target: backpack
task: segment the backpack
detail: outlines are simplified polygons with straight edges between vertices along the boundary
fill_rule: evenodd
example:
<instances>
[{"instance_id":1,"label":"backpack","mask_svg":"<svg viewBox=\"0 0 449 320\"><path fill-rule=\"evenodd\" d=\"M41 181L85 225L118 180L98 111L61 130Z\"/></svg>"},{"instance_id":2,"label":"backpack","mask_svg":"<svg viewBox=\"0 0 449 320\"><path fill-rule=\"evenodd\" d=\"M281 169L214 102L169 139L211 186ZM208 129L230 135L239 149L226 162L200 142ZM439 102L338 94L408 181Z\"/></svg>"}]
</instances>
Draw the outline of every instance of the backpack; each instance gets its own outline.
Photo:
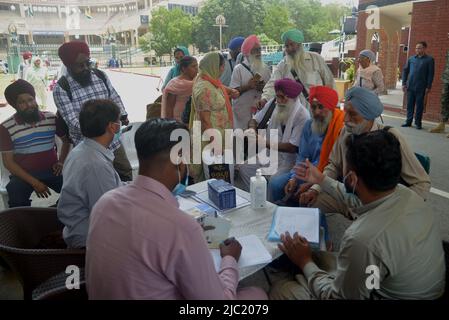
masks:
<instances>
[{"instance_id":1,"label":"backpack","mask_svg":"<svg viewBox=\"0 0 449 320\"><path fill-rule=\"evenodd\" d=\"M146 120L152 119L155 118L160 118L161 116L161 109L162 95L161 95L152 103L148 104L147 107Z\"/></svg>"},{"instance_id":2,"label":"backpack","mask_svg":"<svg viewBox=\"0 0 449 320\"><path fill-rule=\"evenodd\" d=\"M72 101L73 97L72 92L71 94L70 86L66 77L62 76L58 81L57 83L67 94L70 101ZM108 86L105 73L103 71L96 69L92 69L93 73L101 79L104 83L108 91L108 98L111 94L110 90L109 86Z\"/></svg>"}]
</instances>

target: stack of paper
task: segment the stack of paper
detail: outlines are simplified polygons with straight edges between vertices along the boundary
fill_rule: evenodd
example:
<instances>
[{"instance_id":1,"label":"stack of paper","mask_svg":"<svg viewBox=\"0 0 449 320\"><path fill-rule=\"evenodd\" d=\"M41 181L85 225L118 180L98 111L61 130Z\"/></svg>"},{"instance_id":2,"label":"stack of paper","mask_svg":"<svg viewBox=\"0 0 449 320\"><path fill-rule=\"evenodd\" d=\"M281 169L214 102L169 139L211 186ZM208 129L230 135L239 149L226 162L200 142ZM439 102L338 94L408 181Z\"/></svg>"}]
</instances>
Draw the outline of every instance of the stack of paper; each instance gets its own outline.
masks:
<instances>
[{"instance_id":1,"label":"stack of paper","mask_svg":"<svg viewBox=\"0 0 449 320\"><path fill-rule=\"evenodd\" d=\"M314 246L319 246L320 242L320 214L319 209L315 208L282 207L278 207L274 215L272 225L268 237L269 241L280 241L280 235L289 232L292 237L295 232L307 239L310 244Z\"/></svg>"},{"instance_id":2,"label":"stack of paper","mask_svg":"<svg viewBox=\"0 0 449 320\"><path fill-rule=\"evenodd\" d=\"M242 247L242 251L238 264L239 268L242 268L262 264L267 264L272 261L272 257L263 244L259 238L255 235L247 235L236 239L240 242ZM220 249L210 249L214 262L216 271L219 272L220 268L221 260Z\"/></svg>"}]
</instances>

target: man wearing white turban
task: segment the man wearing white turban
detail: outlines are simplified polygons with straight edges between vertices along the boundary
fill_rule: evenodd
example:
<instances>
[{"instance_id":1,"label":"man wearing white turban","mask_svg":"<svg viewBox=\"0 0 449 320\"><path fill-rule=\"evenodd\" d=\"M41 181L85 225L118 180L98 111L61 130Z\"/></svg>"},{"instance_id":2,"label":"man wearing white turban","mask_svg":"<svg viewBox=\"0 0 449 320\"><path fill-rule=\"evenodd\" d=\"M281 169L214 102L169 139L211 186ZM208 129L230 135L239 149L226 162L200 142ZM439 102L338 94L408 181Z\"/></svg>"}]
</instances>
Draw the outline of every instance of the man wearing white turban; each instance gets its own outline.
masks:
<instances>
[{"instance_id":1,"label":"man wearing white turban","mask_svg":"<svg viewBox=\"0 0 449 320\"><path fill-rule=\"evenodd\" d=\"M324 169L323 173L327 176L340 181L344 180L343 173L347 171L346 153L347 147L345 142L348 136L352 135L359 135L366 132L380 130L384 129L384 125L376 122L375 119L380 116L383 111L383 106L377 95L364 88L354 87L347 91L345 98L345 126L341 131L340 135L333 148L333 150L329 158L329 163ZM407 142L397 129L393 128L388 130L397 138L400 143L402 161L401 178L402 183L414 191L423 198L426 199L431 188L430 178L418 160ZM348 203L343 203L338 201L326 192L322 192L320 185L316 184L311 187L308 191L301 194L300 201L301 205L307 205L320 208L323 213L333 213L338 212L343 214L350 219L355 218L351 209L361 201L354 195Z\"/></svg>"},{"instance_id":2,"label":"man wearing white turban","mask_svg":"<svg viewBox=\"0 0 449 320\"><path fill-rule=\"evenodd\" d=\"M358 62L359 62L359 66L356 77L353 84L354 87L361 87L365 88L378 95L382 94L385 90L385 88L382 71L379 67L375 65L375 54L370 50L362 50L359 55Z\"/></svg>"}]
</instances>

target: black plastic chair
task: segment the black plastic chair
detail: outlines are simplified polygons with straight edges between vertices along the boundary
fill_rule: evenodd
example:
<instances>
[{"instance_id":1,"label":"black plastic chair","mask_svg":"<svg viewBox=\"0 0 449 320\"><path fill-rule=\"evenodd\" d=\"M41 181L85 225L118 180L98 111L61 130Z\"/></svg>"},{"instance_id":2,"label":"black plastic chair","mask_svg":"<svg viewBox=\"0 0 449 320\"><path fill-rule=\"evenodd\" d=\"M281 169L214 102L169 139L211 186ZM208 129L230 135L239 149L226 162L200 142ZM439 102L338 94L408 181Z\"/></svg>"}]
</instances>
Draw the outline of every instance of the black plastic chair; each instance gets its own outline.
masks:
<instances>
[{"instance_id":1,"label":"black plastic chair","mask_svg":"<svg viewBox=\"0 0 449 320\"><path fill-rule=\"evenodd\" d=\"M69 289L66 284L66 282L68 275L64 272L52 277L40 285L33 291L32 296L32 300L87 300L88 298L86 287L86 282L84 276L84 269L80 269L79 288L75 288Z\"/></svg>"},{"instance_id":2,"label":"black plastic chair","mask_svg":"<svg viewBox=\"0 0 449 320\"><path fill-rule=\"evenodd\" d=\"M0 257L4 259L11 269L18 275L23 287L24 299L31 299L33 290L45 281L52 277L66 270L67 266L74 265L84 269L85 259L85 249L54 249L38 248L45 237L51 234L62 230L63 226L57 218L57 213L56 208L38 208L22 207L5 210L0 213Z\"/></svg>"},{"instance_id":3,"label":"black plastic chair","mask_svg":"<svg viewBox=\"0 0 449 320\"><path fill-rule=\"evenodd\" d=\"M445 241L443 241L443 247L445 255L446 274L445 285L445 292L442 297L445 301L449 300L449 242Z\"/></svg>"}]
</instances>

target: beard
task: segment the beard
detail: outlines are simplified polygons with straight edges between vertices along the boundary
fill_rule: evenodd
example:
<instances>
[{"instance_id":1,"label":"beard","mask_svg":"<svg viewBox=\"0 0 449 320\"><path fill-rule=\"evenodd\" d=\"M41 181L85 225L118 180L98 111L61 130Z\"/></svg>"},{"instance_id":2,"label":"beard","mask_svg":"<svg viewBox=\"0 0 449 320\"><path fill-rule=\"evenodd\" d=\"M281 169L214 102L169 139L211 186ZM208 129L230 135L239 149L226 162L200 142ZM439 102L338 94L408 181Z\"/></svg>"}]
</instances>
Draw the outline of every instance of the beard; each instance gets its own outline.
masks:
<instances>
[{"instance_id":1,"label":"beard","mask_svg":"<svg viewBox=\"0 0 449 320\"><path fill-rule=\"evenodd\" d=\"M273 122L273 127L282 126L286 125L292 110L296 102L296 100L289 100L286 105L278 104L277 103L276 110L276 114L274 115Z\"/></svg>"},{"instance_id":2,"label":"beard","mask_svg":"<svg viewBox=\"0 0 449 320\"><path fill-rule=\"evenodd\" d=\"M265 63L261 60L263 59L258 58L254 55L250 55L248 58L249 66L251 70L255 73L257 73L262 74L264 70L266 67Z\"/></svg>"},{"instance_id":3,"label":"beard","mask_svg":"<svg viewBox=\"0 0 449 320\"><path fill-rule=\"evenodd\" d=\"M288 53L286 56L286 61L289 66L298 72L298 76L302 79L303 79L305 74L306 74L305 65L305 54L302 44L293 56L290 56Z\"/></svg>"},{"instance_id":4,"label":"beard","mask_svg":"<svg viewBox=\"0 0 449 320\"><path fill-rule=\"evenodd\" d=\"M82 87L85 87L92 83L92 74L90 70L86 70L78 74L71 73L71 75L75 81L79 83Z\"/></svg>"},{"instance_id":5,"label":"beard","mask_svg":"<svg viewBox=\"0 0 449 320\"><path fill-rule=\"evenodd\" d=\"M357 124L351 123L345 123L345 127L348 133L356 135L360 135L365 132L369 122L368 120L364 119L361 123Z\"/></svg>"},{"instance_id":6,"label":"beard","mask_svg":"<svg viewBox=\"0 0 449 320\"><path fill-rule=\"evenodd\" d=\"M33 108L22 111L17 110L17 114L21 120L22 119L25 123L35 123L39 121L40 120L40 116L38 107L33 107Z\"/></svg>"},{"instance_id":7,"label":"beard","mask_svg":"<svg viewBox=\"0 0 449 320\"><path fill-rule=\"evenodd\" d=\"M312 125L312 131L313 133L318 135L321 136L325 134L328 128L328 127L333 115L333 113L328 113L326 117L323 119L317 119L313 118Z\"/></svg>"}]
</instances>

